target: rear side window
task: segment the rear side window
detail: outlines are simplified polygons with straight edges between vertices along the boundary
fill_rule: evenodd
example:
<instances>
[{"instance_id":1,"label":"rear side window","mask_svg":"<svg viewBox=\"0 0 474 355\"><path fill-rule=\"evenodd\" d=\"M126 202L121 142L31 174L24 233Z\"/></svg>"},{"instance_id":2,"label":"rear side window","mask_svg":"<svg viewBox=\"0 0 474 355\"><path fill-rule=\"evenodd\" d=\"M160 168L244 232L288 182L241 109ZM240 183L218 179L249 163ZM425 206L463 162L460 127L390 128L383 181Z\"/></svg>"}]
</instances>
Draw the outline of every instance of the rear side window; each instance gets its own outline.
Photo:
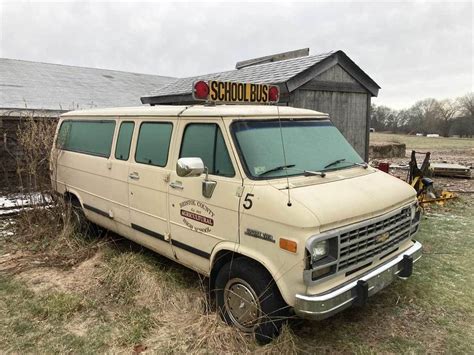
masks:
<instances>
[{"instance_id":1,"label":"rear side window","mask_svg":"<svg viewBox=\"0 0 474 355\"><path fill-rule=\"evenodd\" d=\"M58 135L58 139L57 144L61 149L71 151L98 156L103 157L109 157L115 128L115 121L110 120L92 121L64 121L61 125Z\"/></svg>"},{"instance_id":2,"label":"rear side window","mask_svg":"<svg viewBox=\"0 0 474 355\"><path fill-rule=\"evenodd\" d=\"M130 151L131 143L134 127L134 122L123 122L120 126L116 145L115 154L115 158L119 160L128 160Z\"/></svg>"},{"instance_id":3,"label":"rear side window","mask_svg":"<svg viewBox=\"0 0 474 355\"><path fill-rule=\"evenodd\" d=\"M235 172L227 150L223 136L218 125L214 124L193 124L186 125L181 147L180 157L200 157L203 161L205 165L209 170L209 174L225 176L231 177L235 175Z\"/></svg>"},{"instance_id":4,"label":"rear side window","mask_svg":"<svg viewBox=\"0 0 474 355\"><path fill-rule=\"evenodd\" d=\"M167 165L168 155L172 130L172 124L167 122L145 122L141 124L138 139L135 157L135 162L152 165L163 167Z\"/></svg>"}]
</instances>

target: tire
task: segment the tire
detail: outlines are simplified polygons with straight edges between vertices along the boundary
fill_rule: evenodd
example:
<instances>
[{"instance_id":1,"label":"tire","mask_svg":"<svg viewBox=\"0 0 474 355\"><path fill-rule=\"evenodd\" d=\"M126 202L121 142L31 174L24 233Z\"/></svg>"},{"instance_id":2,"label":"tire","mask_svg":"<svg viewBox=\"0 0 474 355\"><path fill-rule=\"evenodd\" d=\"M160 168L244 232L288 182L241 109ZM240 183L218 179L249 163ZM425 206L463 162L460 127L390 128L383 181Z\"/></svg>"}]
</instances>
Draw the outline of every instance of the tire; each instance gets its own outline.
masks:
<instances>
[{"instance_id":1,"label":"tire","mask_svg":"<svg viewBox=\"0 0 474 355\"><path fill-rule=\"evenodd\" d=\"M101 235L102 231L97 225L89 221L86 216L80 203L77 199L70 200L71 221L74 227L75 231L81 234L92 237L98 237Z\"/></svg>"},{"instance_id":2,"label":"tire","mask_svg":"<svg viewBox=\"0 0 474 355\"><path fill-rule=\"evenodd\" d=\"M277 286L271 276L259 263L243 258L237 258L224 265L218 272L215 283L215 295L217 310L226 323L235 326L242 331L248 333L254 333L257 341L263 344L267 343L279 335L282 325L289 317L289 308L282 298Z\"/></svg>"}]
</instances>

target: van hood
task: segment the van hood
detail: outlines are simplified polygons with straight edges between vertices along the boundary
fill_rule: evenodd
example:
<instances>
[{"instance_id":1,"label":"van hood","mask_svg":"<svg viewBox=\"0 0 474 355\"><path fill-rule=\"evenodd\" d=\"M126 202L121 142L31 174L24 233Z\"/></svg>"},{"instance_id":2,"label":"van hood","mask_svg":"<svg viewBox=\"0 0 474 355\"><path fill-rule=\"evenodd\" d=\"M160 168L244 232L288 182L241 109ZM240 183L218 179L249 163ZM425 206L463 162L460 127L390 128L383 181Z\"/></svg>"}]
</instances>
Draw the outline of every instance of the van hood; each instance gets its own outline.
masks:
<instances>
[{"instance_id":1,"label":"van hood","mask_svg":"<svg viewBox=\"0 0 474 355\"><path fill-rule=\"evenodd\" d=\"M290 182L290 189L291 199L301 203L313 213L320 223L320 232L322 232L378 216L415 201L416 192L409 184L395 177L375 169L362 172L358 174L339 174L335 177L333 173L328 174L326 181L319 177L306 177L307 181L301 180ZM287 190L287 185L280 182L271 185L280 190Z\"/></svg>"}]
</instances>

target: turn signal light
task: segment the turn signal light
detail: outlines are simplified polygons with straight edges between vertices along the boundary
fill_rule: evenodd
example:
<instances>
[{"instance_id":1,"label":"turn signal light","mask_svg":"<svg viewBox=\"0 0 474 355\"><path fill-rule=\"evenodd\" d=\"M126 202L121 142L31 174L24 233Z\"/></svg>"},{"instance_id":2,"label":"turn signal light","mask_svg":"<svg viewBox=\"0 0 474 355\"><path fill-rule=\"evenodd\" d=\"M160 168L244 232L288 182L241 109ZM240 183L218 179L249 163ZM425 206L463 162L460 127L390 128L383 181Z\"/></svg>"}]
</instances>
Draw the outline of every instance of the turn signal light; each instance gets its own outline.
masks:
<instances>
[{"instance_id":1,"label":"turn signal light","mask_svg":"<svg viewBox=\"0 0 474 355\"><path fill-rule=\"evenodd\" d=\"M296 253L297 249L297 243L294 241L289 240L284 238L280 238L279 240L279 244L280 248L291 252L294 253Z\"/></svg>"}]
</instances>

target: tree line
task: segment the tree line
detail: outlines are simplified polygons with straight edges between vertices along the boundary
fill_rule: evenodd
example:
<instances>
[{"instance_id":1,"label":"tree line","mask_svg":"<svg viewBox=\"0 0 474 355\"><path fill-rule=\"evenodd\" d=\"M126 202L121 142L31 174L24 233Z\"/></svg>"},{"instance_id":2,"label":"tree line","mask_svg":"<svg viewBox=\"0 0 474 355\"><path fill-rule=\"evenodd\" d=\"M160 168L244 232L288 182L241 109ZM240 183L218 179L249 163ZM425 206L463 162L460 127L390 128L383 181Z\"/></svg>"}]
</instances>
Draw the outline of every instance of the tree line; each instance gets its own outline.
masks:
<instances>
[{"instance_id":1,"label":"tree line","mask_svg":"<svg viewBox=\"0 0 474 355\"><path fill-rule=\"evenodd\" d=\"M386 106L372 104L371 111L371 127L377 131L389 131L401 133L414 134L418 133L427 134L438 134L446 137L456 135L463 137L474 137L474 93L471 92L461 97L453 99L436 100L432 98L428 98L417 102L408 109L395 110Z\"/></svg>"}]
</instances>

